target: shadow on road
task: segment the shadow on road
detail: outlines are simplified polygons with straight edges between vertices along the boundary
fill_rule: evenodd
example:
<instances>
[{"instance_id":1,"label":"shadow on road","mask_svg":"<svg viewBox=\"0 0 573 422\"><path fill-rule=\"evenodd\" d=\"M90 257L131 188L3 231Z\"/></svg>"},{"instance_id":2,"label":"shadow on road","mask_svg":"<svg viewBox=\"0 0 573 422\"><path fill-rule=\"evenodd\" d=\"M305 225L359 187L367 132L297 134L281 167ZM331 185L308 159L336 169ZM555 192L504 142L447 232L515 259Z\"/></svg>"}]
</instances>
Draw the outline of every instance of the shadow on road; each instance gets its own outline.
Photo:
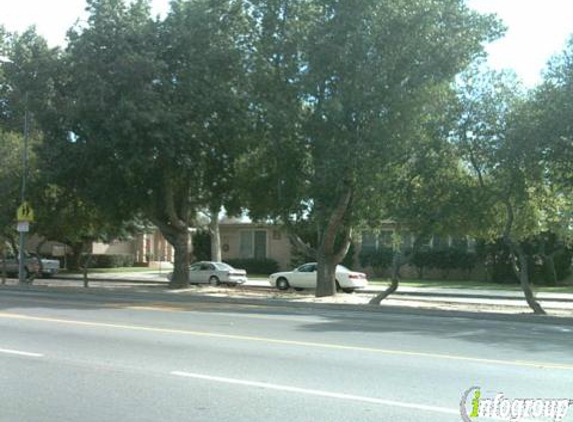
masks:
<instances>
[{"instance_id":1,"label":"shadow on road","mask_svg":"<svg viewBox=\"0 0 573 422\"><path fill-rule=\"evenodd\" d=\"M169 296L170 290L165 285L150 285L145 287L146 294L134 294L131 287L109 289L82 289L79 281L78 288L36 286L32 288L8 286L0 286L0 312L19 312L27 309L80 310L128 309L140 305L166 304L171 307L170 312L176 312L191 320L196 312L205 314L214 313L232 318L236 315L281 317L275 321L260 319L238 319L256 334L258 324L266 330L276 327L276 336L281 337L281 328L307 334L336 333L354 341L367 338L381 339L381 346L388 346L387 340L398 346L401 338L427 337L431 341L452 340L468 344L495 346L502 349L523 351L516 359L527 359L527 353L548 353L555 352L569 357L573 349L573 322L564 319L562 324L553 324L518 322L518 315L503 321L477 317L462 317L457 313L419 311L415 314L389 309L378 312L367 312L352 310L337 310L312 307L295 307L264 305L246 305L186 294Z\"/></svg>"}]
</instances>

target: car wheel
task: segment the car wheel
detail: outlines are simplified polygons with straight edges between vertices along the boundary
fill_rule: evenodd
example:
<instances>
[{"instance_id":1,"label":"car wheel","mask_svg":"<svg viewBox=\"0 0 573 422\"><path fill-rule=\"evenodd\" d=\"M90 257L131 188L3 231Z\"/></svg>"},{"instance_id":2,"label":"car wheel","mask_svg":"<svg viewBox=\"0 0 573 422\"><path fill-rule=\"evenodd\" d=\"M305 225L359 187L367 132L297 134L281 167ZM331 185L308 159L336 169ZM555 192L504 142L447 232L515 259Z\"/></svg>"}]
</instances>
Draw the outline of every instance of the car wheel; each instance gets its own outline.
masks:
<instances>
[{"instance_id":1,"label":"car wheel","mask_svg":"<svg viewBox=\"0 0 573 422\"><path fill-rule=\"evenodd\" d=\"M345 293L346 293L350 294L354 292L356 290L353 288L344 288L341 290Z\"/></svg>"},{"instance_id":2,"label":"car wheel","mask_svg":"<svg viewBox=\"0 0 573 422\"><path fill-rule=\"evenodd\" d=\"M209 284L212 286L218 286L220 283L219 279L215 276L211 276L209 279Z\"/></svg>"},{"instance_id":3,"label":"car wheel","mask_svg":"<svg viewBox=\"0 0 573 422\"><path fill-rule=\"evenodd\" d=\"M303 288L299 287L298 287L293 288L297 291L300 291L298 292L305 290Z\"/></svg>"},{"instance_id":4,"label":"car wheel","mask_svg":"<svg viewBox=\"0 0 573 422\"><path fill-rule=\"evenodd\" d=\"M276 283L276 287L280 290L285 291L283 290L288 290L290 286L286 278L279 278Z\"/></svg>"},{"instance_id":5,"label":"car wheel","mask_svg":"<svg viewBox=\"0 0 573 422\"><path fill-rule=\"evenodd\" d=\"M339 280L336 280L335 285L336 291L338 292L342 291L342 289L338 281Z\"/></svg>"}]
</instances>

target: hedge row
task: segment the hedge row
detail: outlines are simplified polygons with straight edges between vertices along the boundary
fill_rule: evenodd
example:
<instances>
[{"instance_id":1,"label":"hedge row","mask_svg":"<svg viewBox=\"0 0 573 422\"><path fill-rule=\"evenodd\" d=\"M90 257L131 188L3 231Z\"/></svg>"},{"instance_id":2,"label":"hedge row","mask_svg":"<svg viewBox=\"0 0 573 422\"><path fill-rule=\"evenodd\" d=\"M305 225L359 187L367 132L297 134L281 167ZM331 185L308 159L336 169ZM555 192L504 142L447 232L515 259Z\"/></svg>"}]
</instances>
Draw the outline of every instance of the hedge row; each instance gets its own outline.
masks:
<instances>
[{"instance_id":1,"label":"hedge row","mask_svg":"<svg viewBox=\"0 0 573 422\"><path fill-rule=\"evenodd\" d=\"M420 277L423 277L423 273L425 269L436 270L440 270L446 272L453 270L461 270L471 272L477 263L478 259L475 253L455 248L447 248L438 250L430 249L424 249L417 252L411 257L411 263L418 271ZM360 262L363 267L370 266L374 268L377 272L389 269L392 264L393 256L393 250L390 248L382 248L376 251L361 253L360 257Z\"/></svg>"},{"instance_id":2,"label":"hedge row","mask_svg":"<svg viewBox=\"0 0 573 422\"><path fill-rule=\"evenodd\" d=\"M499 283L519 283L512 268L512 264L509 251L502 241L488 244L479 244L475 253L452 247L438 250L430 249L423 249L414 254L411 258L410 264L416 268L419 277L423 278L424 270L441 270L445 275L452 270L466 271L468 275L479 264L484 265L490 280ZM545 260L534 251L530 251L528 266L531 281L535 284L544 284L553 285L570 275L573 256L573 250L569 248L563 248L554 254L554 273ZM376 273L381 274L392 266L393 252L391 248L383 248L374 252L360 253L360 262L363 267L372 267Z\"/></svg>"},{"instance_id":3,"label":"hedge row","mask_svg":"<svg viewBox=\"0 0 573 422\"><path fill-rule=\"evenodd\" d=\"M128 254L97 254L91 256L90 268L108 268L129 267L133 267L135 263L135 259L134 255Z\"/></svg>"}]
</instances>

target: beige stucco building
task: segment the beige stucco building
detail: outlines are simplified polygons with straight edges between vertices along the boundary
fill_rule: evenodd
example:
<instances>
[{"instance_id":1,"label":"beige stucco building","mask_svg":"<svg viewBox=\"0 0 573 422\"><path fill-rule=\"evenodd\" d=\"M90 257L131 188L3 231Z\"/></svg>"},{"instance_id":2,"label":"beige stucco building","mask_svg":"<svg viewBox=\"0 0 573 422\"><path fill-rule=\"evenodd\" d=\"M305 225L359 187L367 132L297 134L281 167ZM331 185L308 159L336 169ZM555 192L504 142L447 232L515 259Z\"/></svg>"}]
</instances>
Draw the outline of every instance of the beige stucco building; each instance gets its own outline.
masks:
<instances>
[{"instance_id":1,"label":"beige stucco building","mask_svg":"<svg viewBox=\"0 0 573 422\"><path fill-rule=\"evenodd\" d=\"M237 220L229 219L231 220L223 220L220 225L222 252L222 256L223 260L232 259L247 259L251 258L262 259L272 259L278 262L280 270L290 268L291 256L291 245L288 236L279 227L269 224L261 224L249 222L241 222Z\"/></svg>"}]
</instances>

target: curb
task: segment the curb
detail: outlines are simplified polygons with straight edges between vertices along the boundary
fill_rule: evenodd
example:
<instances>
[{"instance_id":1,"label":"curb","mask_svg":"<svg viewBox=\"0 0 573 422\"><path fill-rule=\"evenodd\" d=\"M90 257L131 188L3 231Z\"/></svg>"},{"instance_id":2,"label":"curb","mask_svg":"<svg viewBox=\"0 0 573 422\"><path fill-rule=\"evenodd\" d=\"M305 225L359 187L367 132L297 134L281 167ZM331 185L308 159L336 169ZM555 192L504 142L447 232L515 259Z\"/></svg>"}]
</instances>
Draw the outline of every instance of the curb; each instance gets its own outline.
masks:
<instances>
[{"instance_id":1,"label":"curb","mask_svg":"<svg viewBox=\"0 0 573 422\"><path fill-rule=\"evenodd\" d=\"M143 290L120 291L93 287L86 289L82 287L55 286L0 286L0 291L18 292L51 293L79 294L99 300L104 299L109 300L149 302L149 300L162 301L169 303L216 303L289 308L316 310L350 311L365 313L373 313L392 315L409 315L429 317L464 318L506 322L531 323L546 325L560 325L573 326L573 317L563 316L537 315L530 313L510 314L491 312L484 312L432 309L424 309L392 305L384 305L379 306L369 305L291 302L283 299L254 299L188 295L184 296L174 295L178 290L172 290L173 293L147 291ZM154 295L155 299L149 297Z\"/></svg>"}]
</instances>

